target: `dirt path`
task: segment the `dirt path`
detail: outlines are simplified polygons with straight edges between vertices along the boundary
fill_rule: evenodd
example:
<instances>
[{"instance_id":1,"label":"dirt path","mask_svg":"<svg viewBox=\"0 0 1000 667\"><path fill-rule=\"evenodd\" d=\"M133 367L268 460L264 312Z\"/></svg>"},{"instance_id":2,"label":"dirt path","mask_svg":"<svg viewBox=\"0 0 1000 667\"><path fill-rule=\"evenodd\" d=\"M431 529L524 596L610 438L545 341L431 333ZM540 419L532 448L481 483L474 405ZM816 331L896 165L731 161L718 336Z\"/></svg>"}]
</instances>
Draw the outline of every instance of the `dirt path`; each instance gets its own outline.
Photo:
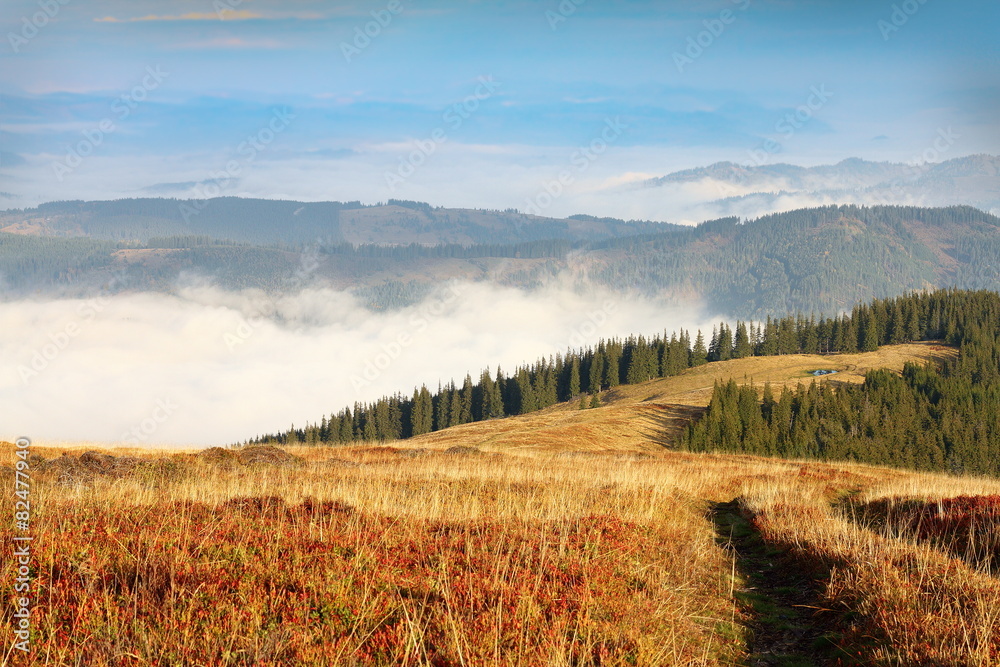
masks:
<instances>
[{"instance_id":1,"label":"dirt path","mask_svg":"<svg viewBox=\"0 0 1000 667\"><path fill-rule=\"evenodd\" d=\"M749 625L752 633L748 641L749 658L746 664L753 666L774 666L842 665L851 664L849 657L835 643L839 633L836 627L837 614L824 609L820 593L823 583L807 575L788 558L784 551L768 544L745 516L737 499L727 503L714 503L709 511L716 528L717 542L734 555L744 585L735 591L735 597L750 619Z\"/></svg>"}]
</instances>

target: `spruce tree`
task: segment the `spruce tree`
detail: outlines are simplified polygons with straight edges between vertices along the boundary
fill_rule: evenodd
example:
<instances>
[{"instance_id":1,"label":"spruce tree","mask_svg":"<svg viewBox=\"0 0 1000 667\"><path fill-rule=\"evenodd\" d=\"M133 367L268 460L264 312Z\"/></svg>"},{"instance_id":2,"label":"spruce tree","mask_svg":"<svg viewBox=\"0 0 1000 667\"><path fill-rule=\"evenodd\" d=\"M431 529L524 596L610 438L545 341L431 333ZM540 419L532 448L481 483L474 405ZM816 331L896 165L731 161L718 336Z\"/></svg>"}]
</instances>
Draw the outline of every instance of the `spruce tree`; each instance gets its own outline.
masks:
<instances>
[{"instance_id":1,"label":"spruce tree","mask_svg":"<svg viewBox=\"0 0 1000 667\"><path fill-rule=\"evenodd\" d=\"M691 366L694 367L707 363L708 359L708 352L705 345L704 337L700 329L699 329L697 333L694 345L691 354Z\"/></svg>"},{"instance_id":2,"label":"spruce tree","mask_svg":"<svg viewBox=\"0 0 1000 667\"><path fill-rule=\"evenodd\" d=\"M751 356L753 351L748 332L747 325L743 322L737 322L734 346L734 358L745 358Z\"/></svg>"},{"instance_id":3,"label":"spruce tree","mask_svg":"<svg viewBox=\"0 0 1000 667\"><path fill-rule=\"evenodd\" d=\"M516 376L516 383L518 395L517 414L525 414L533 411L538 408L534 389L527 368L522 367L518 369Z\"/></svg>"},{"instance_id":4,"label":"spruce tree","mask_svg":"<svg viewBox=\"0 0 1000 667\"><path fill-rule=\"evenodd\" d=\"M459 424L464 424L472 422L473 402L473 386L471 376L467 374L465 378L461 392L460 401Z\"/></svg>"},{"instance_id":5,"label":"spruce tree","mask_svg":"<svg viewBox=\"0 0 1000 667\"><path fill-rule=\"evenodd\" d=\"M569 368L568 395L570 399L580 394L581 390L580 363L579 356L574 354Z\"/></svg>"},{"instance_id":6,"label":"spruce tree","mask_svg":"<svg viewBox=\"0 0 1000 667\"><path fill-rule=\"evenodd\" d=\"M718 360L723 361L731 359L733 354L733 336L732 331L728 325L724 322L720 324L718 336L717 348Z\"/></svg>"},{"instance_id":7,"label":"spruce tree","mask_svg":"<svg viewBox=\"0 0 1000 667\"><path fill-rule=\"evenodd\" d=\"M591 353L591 360L589 370L588 391L592 393L599 392L602 388L602 379L604 374L603 341L597 349Z\"/></svg>"},{"instance_id":8,"label":"spruce tree","mask_svg":"<svg viewBox=\"0 0 1000 667\"><path fill-rule=\"evenodd\" d=\"M345 408L340 419L340 442L344 444L348 444L354 441L354 432L353 417L350 408Z\"/></svg>"},{"instance_id":9,"label":"spruce tree","mask_svg":"<svg viewBox=\"0 0 1000 667\"><path fill-rule=\"evenodd\" d=\"M620 342L612 340L607 343L604 373L603 384L609 388L613 388L619 386L621 382L620 362L622 351Z\"/></svg>"}]
</instances>

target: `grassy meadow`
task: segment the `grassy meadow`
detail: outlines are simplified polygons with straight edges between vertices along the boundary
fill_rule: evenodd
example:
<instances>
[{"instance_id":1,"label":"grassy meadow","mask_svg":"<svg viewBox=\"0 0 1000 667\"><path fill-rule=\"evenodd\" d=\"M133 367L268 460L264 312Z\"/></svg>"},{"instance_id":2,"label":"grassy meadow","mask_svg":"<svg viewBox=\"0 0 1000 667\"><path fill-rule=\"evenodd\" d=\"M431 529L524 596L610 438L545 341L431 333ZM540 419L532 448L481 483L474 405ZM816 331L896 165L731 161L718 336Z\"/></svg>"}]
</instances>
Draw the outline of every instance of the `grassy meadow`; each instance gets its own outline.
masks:
<instances>
[{"instance_id":1,"label":"grassy meadow","mask_svg":"<svg viewBox=\"0 0 1000 667\"><path fill-rule=\"evenodd\" d=\"M783 372L769 359L710 364L677 378L621 388L601 399L604 407L580 411L568 403L533 415L467 425L404 442L341 447L219 449L178 452L37 443L31 447L32 566L31 655L5 647L4 664L61 665L810 665L991 665L1000 662L1000 584L994 575L1000 482L864 466L671 451L657 439L667 420L688 418L711 375L796 382L819 365L812 359L792 359ZM1 624L11 637L15 594L9 586ZM5 558L3 580L14 581L17 565ZM15 461L15 445L2 443L0 457ZM15 527L4 525L4 539L10 545ZM5 483L13 486L13 470L3 469Z\"/></svg>"}]
</instances>

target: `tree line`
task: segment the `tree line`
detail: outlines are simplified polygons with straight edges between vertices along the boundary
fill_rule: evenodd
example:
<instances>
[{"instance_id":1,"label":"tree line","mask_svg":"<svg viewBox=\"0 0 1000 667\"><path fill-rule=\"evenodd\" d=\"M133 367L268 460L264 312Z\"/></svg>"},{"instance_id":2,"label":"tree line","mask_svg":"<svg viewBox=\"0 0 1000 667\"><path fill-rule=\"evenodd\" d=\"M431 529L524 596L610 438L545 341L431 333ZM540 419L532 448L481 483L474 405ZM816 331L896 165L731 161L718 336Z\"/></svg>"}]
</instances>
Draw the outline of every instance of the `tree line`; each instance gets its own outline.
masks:
<instances>
[{"instance_id":1,"label":"tree line","mask_svg":"<svg viewBox=\"0 0 1000 667\"><path fill-rule=\"evenodd\" d=\"M910 298L858 306L850 313L827 318L801 315L755 322L718 323L708 338L699 330L693 336L685 330L650 337L634 336L599 341L597 345L569 351L520 366L512 372L483 370L476 381L469 373L460 384L452 380L433 391L422 385L409 395L399 393L368 403L358 403L303 426L255 437L249 444L346 444L362 441L384 441L408 438L457 425L512 415L526 414L564 401L579 400L583 409L598 405L600 393L623 384L634 384L678 374L685 369L714 361L754 356L870 351L882 345L950 334L943 306L926 311Z\"/></svg>"}]
</instances>

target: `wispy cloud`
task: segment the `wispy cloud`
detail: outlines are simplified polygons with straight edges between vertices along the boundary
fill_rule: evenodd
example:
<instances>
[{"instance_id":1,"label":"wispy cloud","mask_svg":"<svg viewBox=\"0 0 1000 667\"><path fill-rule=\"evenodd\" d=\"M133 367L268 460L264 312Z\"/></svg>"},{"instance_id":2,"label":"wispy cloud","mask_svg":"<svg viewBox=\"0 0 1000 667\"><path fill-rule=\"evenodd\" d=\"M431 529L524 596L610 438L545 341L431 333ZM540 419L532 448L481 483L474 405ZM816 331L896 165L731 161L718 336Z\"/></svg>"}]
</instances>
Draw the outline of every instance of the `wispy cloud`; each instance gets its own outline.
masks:
<instances>
[{"instance_id":1,"label":"wispy cloud","mask_svg":"<svg viewBox=\"0 0 1000 667\"><path fill-rule=\"evenodd\" d=\"M260 14L247 10L236 10L226 9L219 13L193 12L181 15L149 15L138 17L120 18L109 16L94 19L94 22L121 23L160 21L219 21L221 17L227 20L248 20L265 18Z\"/></svg>"},{"instance_id":2,"label":"wispy cloud","mask_svg":"<svg viewBox=\"0 0 1000 667\"><path fill-rule=\"evenodd\" d=\"M178 44L176 48L183 49L275 49L286 48L286 45L277 40L267 38L259 39L246 39L235 37L220 37L212 39L201 41Z\"/></svg>"}]
</instances>

